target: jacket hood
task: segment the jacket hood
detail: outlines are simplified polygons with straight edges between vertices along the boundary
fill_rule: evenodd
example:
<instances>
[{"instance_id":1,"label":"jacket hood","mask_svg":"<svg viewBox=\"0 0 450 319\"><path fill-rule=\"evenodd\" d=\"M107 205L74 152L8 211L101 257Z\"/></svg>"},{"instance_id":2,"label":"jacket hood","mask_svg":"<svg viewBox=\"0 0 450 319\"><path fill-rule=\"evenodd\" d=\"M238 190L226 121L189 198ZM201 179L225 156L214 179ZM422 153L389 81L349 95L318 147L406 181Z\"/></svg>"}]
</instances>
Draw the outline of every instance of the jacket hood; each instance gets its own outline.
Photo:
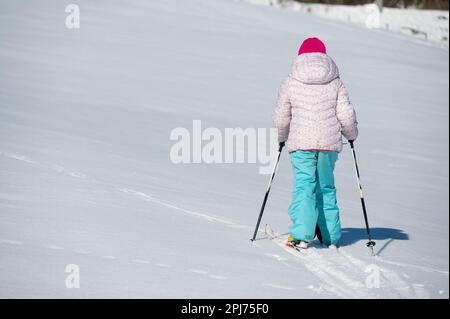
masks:
<instances>
[{"instance_id":1,"label":"jacket hood","mask_svg":"<svg viewBox=\"0 0 450 319\"><path fill-rule=\"evenodd\" d=\"M334 80L339 77L339 72L338 68L333 60L328 55L321 53L308 53L306 54L302 54L295 58L291 70L290 77L305 84L325 84L330 82Z\"/></svg>"}]
</instances>

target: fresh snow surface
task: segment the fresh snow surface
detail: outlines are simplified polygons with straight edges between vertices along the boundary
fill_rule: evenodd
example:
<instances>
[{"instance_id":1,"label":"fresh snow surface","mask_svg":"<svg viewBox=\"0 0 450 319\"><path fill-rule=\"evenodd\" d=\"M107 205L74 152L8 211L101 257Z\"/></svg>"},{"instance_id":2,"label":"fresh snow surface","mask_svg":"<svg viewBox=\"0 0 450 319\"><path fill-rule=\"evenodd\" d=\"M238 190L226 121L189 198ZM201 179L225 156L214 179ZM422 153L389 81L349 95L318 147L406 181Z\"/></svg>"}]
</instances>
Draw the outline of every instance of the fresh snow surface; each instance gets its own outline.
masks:
<instances>
[{"instance_id":1,"label":"fresh snow surface","mask_svg":"<svg viewBox=\"0 0 450 319\"><path fill-rule=\"evenodd\" d=\"M409 35L419 39L426 40L448 47L449 41L449 11L437 10L421 10L413 8L403 9L384 7L379 16L379 24L375 27L384 30L388 30ZM260 5L267 5L287 8L304 13L309 13L320 16L324 18L352 23L374 28L373 19L378 9L375 4L361 5L334 5L301 3L290 0L243 0L247 2Z\"/></svg>"},{"instance_id":2,"label":"fresh snow surface","mask_svg":"<svg viewBox=\"0 0 450 319\"><path fill-rule=\"evenodd\" d=\"M81 11L81 29L65 28L65 5L59 1L4 1L0 6L0 297L85 298L89 297L244 298L449 298L449 220L448 180L449 51L405 37L290 11L227 0L148 1L142 0L77 1ZM278 87L287 74L300 42L310 36L322 37L340 68L358 114L360 134L356 147L375 245L376 258L365 245L366 237L350 151L346 145L335 170L343 229L340 250L327 250L314 243L306 255L293 255L266 238L263 230L266 222L282 234L287 234L290 223L287 213L291 188L291 169L287 153L283 153L256 243L249 242L269 177L258 173L259 164L174 164L169 160L170 132L177 127L191 128L193 120L200 119L205 128L269 127ZM80 288L67 289L66 281L72 273L69 265L79 266Z\"/></svg>"}]
</instances>

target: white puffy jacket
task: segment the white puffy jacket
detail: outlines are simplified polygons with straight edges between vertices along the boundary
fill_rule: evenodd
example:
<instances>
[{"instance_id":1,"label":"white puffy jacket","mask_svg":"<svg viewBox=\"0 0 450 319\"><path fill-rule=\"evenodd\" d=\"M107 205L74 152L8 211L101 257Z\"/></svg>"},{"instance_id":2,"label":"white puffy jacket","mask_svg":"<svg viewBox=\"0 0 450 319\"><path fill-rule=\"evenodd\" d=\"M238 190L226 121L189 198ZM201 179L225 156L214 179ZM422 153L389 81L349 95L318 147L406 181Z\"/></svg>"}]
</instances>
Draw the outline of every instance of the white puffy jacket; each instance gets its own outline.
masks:
<instances>
[{"instance_id":1,"label":"white puffy jacket","mask_svg":"<svg viewBox=\"0 0 450 319\"><path fill-rule=\"evenodd\" d=\"M335 63L328 55L320 53L306 53L295 58L291 71L288 77L282 84L279 90L278 101L273 116L273 126L278 129L279 141L283 143L286 139L289 152L301 150L342 151L342 135L349 140L356 140L358 133L355 110L349 100L348 93L343 83L339 77L339 71Z\"/></svg>"}]
</instances>

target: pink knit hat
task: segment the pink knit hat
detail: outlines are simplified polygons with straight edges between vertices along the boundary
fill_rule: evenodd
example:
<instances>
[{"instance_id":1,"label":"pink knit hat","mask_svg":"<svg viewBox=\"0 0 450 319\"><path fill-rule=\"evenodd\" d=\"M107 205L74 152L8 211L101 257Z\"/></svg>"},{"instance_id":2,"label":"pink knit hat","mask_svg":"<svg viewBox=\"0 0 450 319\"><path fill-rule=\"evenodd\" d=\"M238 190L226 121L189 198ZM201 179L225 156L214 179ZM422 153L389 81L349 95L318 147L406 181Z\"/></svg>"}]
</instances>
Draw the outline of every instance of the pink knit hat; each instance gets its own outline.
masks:
<instances>
[{"instance_id":1,"label":"pink knit hat","mask_svg":"<svg viewBox=\"0 0 450 319\"><path fill-rule=\"evenodd\" d=\"M322 41L317 38L307 38L302 44L299 50L298 55L300 55L306 53L321 53L326 54L326 49L325 45Z\"/></svg>"}]
</instances>

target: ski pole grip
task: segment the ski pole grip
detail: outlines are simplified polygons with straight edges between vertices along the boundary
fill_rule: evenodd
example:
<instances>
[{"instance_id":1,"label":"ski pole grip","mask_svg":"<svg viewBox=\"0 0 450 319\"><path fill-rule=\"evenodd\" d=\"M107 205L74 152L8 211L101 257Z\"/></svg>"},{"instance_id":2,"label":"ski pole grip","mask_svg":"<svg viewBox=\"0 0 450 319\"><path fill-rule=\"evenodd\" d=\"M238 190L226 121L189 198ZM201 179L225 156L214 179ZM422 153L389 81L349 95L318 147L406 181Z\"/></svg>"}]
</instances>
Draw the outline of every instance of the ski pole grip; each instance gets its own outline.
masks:
<instances>
[{"instance_id":1,"label":"ski pole grip","mask_svg":"<svg viewBox=\"0 0 450 319\"><path fill-rule=\"evenodd\" d=\"M279 152L281 152L285 145L285 142L280 142L279 145Z\"/></svg>"},{"instance_id":2,"label":"ski pole grip","mask_svg":"<svg viewBox=\"0 0 450 319\"><path fill-rule=\"evenodd\" d=\"M354 140L349 140L349 141L351 148L354 148Z\"/></svg>"}]
</instances>

